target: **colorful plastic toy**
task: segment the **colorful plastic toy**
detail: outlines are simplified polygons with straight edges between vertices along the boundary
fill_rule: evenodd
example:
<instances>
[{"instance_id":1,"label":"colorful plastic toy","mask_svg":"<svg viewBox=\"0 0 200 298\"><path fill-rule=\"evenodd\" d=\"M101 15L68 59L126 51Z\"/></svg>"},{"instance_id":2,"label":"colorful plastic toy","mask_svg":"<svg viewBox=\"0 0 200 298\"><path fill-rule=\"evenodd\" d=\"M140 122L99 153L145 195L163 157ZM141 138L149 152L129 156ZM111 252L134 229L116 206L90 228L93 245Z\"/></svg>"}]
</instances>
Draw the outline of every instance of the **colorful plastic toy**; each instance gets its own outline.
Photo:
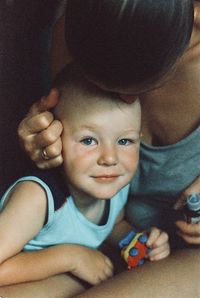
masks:
<instances>
[{"instance_id":1,"label":"colorful plastic toy","mask_svg":"<svg viewBox=\"0 0 200 298\"><path fill-rule=\"evenodd\" d=\"M119 247L121 250L121 255L122 257L128 265L128 269L131 269L144 264L145 260L145 255L146 257L149 251L149 250L146 244L148 238L146 234L142 233L136 233L132 231L128 233L126 237L122 239L119 243Z\"/></svg>"}]
</instances>

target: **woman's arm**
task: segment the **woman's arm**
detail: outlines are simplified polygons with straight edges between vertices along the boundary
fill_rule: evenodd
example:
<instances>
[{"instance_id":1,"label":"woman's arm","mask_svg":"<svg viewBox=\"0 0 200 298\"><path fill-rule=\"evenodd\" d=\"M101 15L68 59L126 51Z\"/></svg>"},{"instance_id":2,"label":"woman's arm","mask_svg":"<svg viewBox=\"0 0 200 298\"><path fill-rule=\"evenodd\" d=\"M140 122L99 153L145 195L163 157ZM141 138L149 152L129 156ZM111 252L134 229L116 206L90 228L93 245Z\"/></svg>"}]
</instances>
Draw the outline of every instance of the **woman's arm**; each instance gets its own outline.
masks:
<instances>
[{"instance_id":1,"label":"woman's arm","mask_svg":"<svg viewBox=\"0 0 200 298\"><path fill-rule=\"evenodd\" d=\"M185 249L174 252L170 257L159 262L149 262L144 266L139 267L135 270L128 270L99 285L92 288L88 291L85 291L86 287L82 286L79 281L68 275L63 274L54 276L50 278L36 282L29 282L21 284L8 286L0 288L0 296L7 297L33 298L37 297L44 298L49 298L50 292L52 297L63 297L67 298L71 297L84 298L97 298L101 297L112 298L114 297L119 298L136 298L140 297L157 298L164 298L175 297L179 298L200 297L200 285L199 281L200 271L200 251L196 249L190 250ZM80 295L77 294L83 292L85 292Z\"/></svg>"},{"instance_id":2,"label":"woman's arm","mask_svg":"<svg viewBox=\"0 0 200 298\"><path fill-rule=\"evenodd\" d=\"M128 298L148 297L149 298L164 298L175 297L179 298L200 297L200 285L199 281L200 271L200 250L188 250L175 251L170 257L159 262L149 262L144 265L133 270L127 270L117 275L112 279L90 289L79 295L72 297L81 298L97 298L101 297L112 298L112 297L119 298L123 297Z\"/></svg>"}]
</instances>

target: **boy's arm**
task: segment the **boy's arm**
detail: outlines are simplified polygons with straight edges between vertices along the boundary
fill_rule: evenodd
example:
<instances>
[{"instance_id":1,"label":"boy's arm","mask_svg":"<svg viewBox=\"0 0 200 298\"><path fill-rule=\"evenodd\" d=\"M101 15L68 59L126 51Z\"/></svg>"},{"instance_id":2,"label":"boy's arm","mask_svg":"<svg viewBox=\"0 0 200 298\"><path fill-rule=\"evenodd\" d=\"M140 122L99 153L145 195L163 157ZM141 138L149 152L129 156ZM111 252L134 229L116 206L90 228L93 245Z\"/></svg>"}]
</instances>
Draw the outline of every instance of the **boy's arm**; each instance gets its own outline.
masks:
<instances>
[{"instance_id":1,"label":"boy's arm","mask_svg":"<svg viewBox=\"0 0 200 298\"><path fill-rule=\"evenodd\" d=\"M22 252L8 259L0 265L0 286L2 286L19 283L30 281L34 281L44 279L54 275L72 270L71 264L70 260L74 258L73 255L76 251L76 245L58 245L37 251L31 252Z\"/></svg>"},{"instance_id":2,"label":"boy's arm","mask_svg":"<svg viewBox=\"0 0 200 298\"><path fill-rule=\"evenodd\" d=\"M63 256L64 254L70 256L71 249L66 250L65 246L54 247L36 252L21 252L25 244L35 236L42 228L45 221L47 210L47 202L46 193L42 187L38 183L30 181L24 181L26 182L21 182L16 185L5 202L4 208L0 214L0 286L32 280L41 279L58 273L67 271L67 265Z\"/></svg>"},{"instance_id":3,"label":"boy's arm","mask_svg":"<svg viewBox=\"0 0 200 298\"><path fill-rule=\"evenodd\" d=\"M6 199L4 207L0 214L0 265L6 260L20 252L23 248L25 244L37 234L42 228L44 224L45 220L47 207L47 203L46 194L42 187L38 184L34 182L25 181L27 182L22 182L16 185L7 199Z\"/></svg>"},{"instance_id":4,"label":"boy's arm","mask_svg":"<svg viewBox=\"0 0 200 298\"><path fill-rule=\"evenodd\" d=\"M34 182L24 182L17 185L11 194L7 203L0 216L0 241L1 245L0 250L0 286L17 283L42 279L59 273L70 272L76 276L92 284L96 284L112 275L112 265L110 261L107 257L97 250L88 248L84 246L66 244L55 246L50 248L35 252L20 253L26 243L36 235L40 231L43 226L45 221L47 205L46 194L42 187L38 184Z\"/></svg>"},{"instance_id":5,"label":"boy's arm","mask_svg":"<svg viewBox=\"0 0 200 298\"><path fill-rule=\"evenodd\" d=\"M111 262L108 257L101 253L100 251L79 245L67 244L61 244L37 251L33 252L23 252L7 260L2 264L0 266L0 286L2 286L30 281L41 280L60 273L69 272L81 279L91 284L95 285L112 276L113 272L113 267Z\"/></svg>"}]
</instances>

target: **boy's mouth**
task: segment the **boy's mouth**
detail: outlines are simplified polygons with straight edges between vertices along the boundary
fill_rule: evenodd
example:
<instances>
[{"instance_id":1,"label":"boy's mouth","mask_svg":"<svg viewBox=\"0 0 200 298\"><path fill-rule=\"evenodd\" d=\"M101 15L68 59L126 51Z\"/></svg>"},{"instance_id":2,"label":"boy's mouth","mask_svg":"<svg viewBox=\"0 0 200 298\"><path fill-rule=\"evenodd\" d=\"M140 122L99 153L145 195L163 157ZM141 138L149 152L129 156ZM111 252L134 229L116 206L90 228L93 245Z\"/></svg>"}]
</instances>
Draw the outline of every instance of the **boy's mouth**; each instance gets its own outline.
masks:
<instances>
[{"instance_id":1,"label":"boy's mouth","mask_svg":"<svg viewBox=\"0 0 200 298\"><path fill-rule=\"evenodd\" d=\"M109 183L114 181L120 176L118 175L102 175L98 176L93 176L94 180L100 183Z\"/></svg>"}]
</instances>

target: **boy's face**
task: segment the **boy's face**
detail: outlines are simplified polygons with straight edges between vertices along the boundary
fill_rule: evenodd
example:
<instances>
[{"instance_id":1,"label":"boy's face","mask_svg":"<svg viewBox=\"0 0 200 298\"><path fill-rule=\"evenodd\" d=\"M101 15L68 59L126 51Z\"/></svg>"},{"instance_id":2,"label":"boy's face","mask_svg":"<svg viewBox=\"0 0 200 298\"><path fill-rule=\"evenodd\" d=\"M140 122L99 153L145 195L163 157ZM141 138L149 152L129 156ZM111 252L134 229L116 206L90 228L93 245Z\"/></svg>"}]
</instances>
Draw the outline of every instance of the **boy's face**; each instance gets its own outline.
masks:
<instances>
[{"instance_id":1,"label":"boy's face","mask_svg":"<svg viewBox=\"0 0 200 298\"><path fill-rule=\"evenodd\" d=\"M81 107L79 103L68 112L63 121L64 130L62 138L63 147L64 171L73 196L81 198L85 196L100 199L108 199L114 196L119 190L130 182L136 170L139 156L139 146L140 124L141 119L139 102L137 101L132 104L126 104L112 103L112 105L108 105L104 102L98 105L90 103Z\"/></svg>"}]
</instances>

